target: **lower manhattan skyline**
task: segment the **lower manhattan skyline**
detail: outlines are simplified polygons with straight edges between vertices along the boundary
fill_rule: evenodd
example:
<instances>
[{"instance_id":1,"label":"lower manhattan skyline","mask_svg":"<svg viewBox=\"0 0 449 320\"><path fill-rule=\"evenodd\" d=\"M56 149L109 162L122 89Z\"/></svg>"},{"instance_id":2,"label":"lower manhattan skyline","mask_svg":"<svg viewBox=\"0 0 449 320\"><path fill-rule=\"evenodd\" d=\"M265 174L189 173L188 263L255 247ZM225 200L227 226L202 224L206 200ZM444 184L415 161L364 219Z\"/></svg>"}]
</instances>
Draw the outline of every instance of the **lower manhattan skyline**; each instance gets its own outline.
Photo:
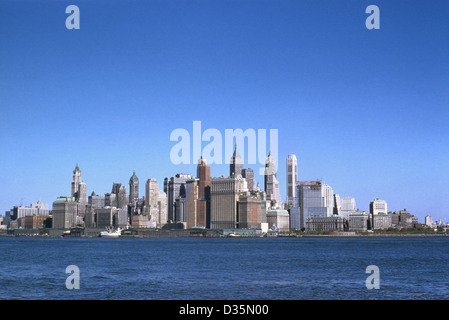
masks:
<instances>
[{"instance_id":1,"label":"lower manhattan skyline","mask_svg":"<svg viewBox=\"0 0 449 320\"><path fill-rule=\"evenodd\" d=\"M144 180L156 179L161 190L164 179L180 172L196 176L196 163L175 165L169 157L175 142L170 140L171 133L180 127L192 134L194 121L201 121L202 131L215 128L224 138L226 129L278 129L278 178L282 202L286 200L286 159L291 153L297 156L299 181L322 180L342 197L354 197L358 209L369 212L369 203L377 198L387 201L389 211L408 210L423 222L426 215L445 221L449 216L449 158L447 122L449 114L448 2L438 1L430 6L423 1L405 5L399 2L378 3L381 19L379 30L367 30L365 8L373 3L362 1L316 1L309 3L294 1L198 1L186 2L136 1L131 4L77 1L81 22L79 30L68 30L65 25L67 3L49 2L44 5L30 1L20 2L5 1L0 4L0 39L4 49L0 53L0 59L5 62L0 71L0 105L2 112L0 134L1 161L0 214L19 204L27 205L41 201L50 206L57 197L70 195L71 174L76 163L81 167L88 195L109 193L113 182L126 185L134 171L141 180L140 194L144 194ZM211 177L229 176L229 164L211 164ZM258 170L261 164L246 164L242 167L254 169L256 180L263 189L264 181ZM248 151L246 143L240 150L247 157Z\"/></svg>"}]
</instances>

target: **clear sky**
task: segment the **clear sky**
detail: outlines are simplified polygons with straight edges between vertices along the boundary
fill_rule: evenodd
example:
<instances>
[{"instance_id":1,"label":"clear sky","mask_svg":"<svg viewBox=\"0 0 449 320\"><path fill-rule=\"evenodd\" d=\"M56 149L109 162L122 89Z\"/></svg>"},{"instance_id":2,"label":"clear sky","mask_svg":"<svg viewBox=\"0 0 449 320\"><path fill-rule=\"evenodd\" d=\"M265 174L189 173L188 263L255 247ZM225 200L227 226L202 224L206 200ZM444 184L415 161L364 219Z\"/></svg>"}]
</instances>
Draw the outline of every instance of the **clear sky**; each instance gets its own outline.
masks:
<instances>
[{"instance_id":1,"label":"clear sky","mask_svg":"<svg viewBox=\"0 0 449 320\"><path fill-rule=\"evenodd\" d=\"M203 130L214 127L224 134L225 129L279 129L279 178L283 200L285 196L285 162L288 154L296 154L299 164L299 180L323 179L339 195L355 197L359 210L368 210L370 201L377 197L387 201L389 210L407 209L422 221L429 213L435 220L449 218L449 1L279 0L233 0L85 1L73 0L23 1L0 0L0 213L17 205L34 203L41 200L50 205L58 196L69 195L73 169L78 162L89 194L94 190L98 194L110 192L114 181L127 184L134 169L139 178L141 195L147 178L156 178L163 190L163 179L181 172L196 174L195 165L174 165L170 160L170 150L176 143L170 141L170 133L179 127L192 132L192 121L201 121ZM76 4L80 10L80 30L68 30L65 25L67 5ZM373 4L380 8L380 30L367 30L365 7ZM228 173L228 165L212 165L212 177ZM263 187L263 178L256 178Z\"/></svg>"}]
</instances>

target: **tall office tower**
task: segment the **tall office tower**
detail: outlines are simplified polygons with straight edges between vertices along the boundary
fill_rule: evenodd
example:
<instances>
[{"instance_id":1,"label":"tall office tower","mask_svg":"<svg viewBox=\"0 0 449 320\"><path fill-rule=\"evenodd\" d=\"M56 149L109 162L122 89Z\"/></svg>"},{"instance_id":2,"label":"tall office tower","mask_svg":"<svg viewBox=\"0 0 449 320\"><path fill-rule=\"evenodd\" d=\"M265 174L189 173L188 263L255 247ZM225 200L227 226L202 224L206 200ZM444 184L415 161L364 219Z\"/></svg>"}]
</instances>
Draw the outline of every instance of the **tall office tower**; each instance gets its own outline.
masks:
<instances>
[{"instance_id":1,"label":"tall office tower","mask_svg":"<svg viewBox=\"0 0 449 320\"><path fill-rule=\"evenodd\" d=\"M164 192L160 191L158 183L156 179L148 179L146 183L145 208L145 214L148 215L149 221L154 225L160 227L167 223L167 215L166 196Z\"/></svg>"},{"instance_id":2,"label":"tall office tower","mask_svg":"<svg viewBox=\"0 0 449 320\"><path fill-rule=\"evenodd\" d=\"M377 198L370 202L370 213L373 214L386 214L388 213L387 208L387 203L385 200L381 200L378 198Z\"/></svg>"},{"instance_id":3,"label":"tall office tower","mask_svg":"<svg viewBox=\"0 0 449 320\"><path fill-rule=\"evenodd\" d=\"M237 143L235 146L235 149L230 161L230 177L240 175L242 174L243 165L243 161L237 149Z\"/></svg>"},{"instance_id":4,"label":"tall office tower","mask_svg":"<svg viewBox=\"0 0 449 320\"><path fill-rule=\"evenodd\" d=\"M174 213L175 215L173 221L176 222L180 222L185 223L186 221L186 214L187 208L186 210L187 203L187 199L185 195L184 197L180 197L175 200L175 208ZM186 187L187 183L183 186Z\"/></svg>"},{"instance_id":5,"label":"tall office tower","mask_svg":"<svg viewBox=\"0 0 449 320\"><path fill-rule=\"evenodd\" d=\"M298 175L297 166L297 160L296 155L292 154L287 156L287 162L287 199L286 197L287 202L287 206L290 207L294 205L295 204L296 190L297 179Z\"/></svg>"},{"instance_id":6,"label":"tall office tower","mask_svg":"<svg viewBox=\"0 0 449 320\"><path fill-rule=\"evenodd\" d=\"M330 217L333 215L334 207L333 189L329 185L321 183L323 181L306 181L304 182L300 182L297 186L297 204L300 210L293 210L291 214L300 216L292 217L292 228L305 228L305 221L310 217Z\"/></svg>"},{"instance_id":7,"label":"tall office tower","mask_svg":"<svg viewBox=\"0 0 449 320\"><path fill-rule=\"evenodd\" d=\"M157 201L159 192L159 188L158 183L156 179L149 179L146 181L145 190L145 207L149 207L148 208L157 206Z\"/></svg>"},{"instance_id":8,"label":"tall office tower","mask_svg":"<svg viewBox=\"0 0 449 320\"><path fill-rule=\"evenodd\" d=\"M77 201L82 204L86 204L88 203L87 192L87 187L85 183L84 182L80 182L78 188L78 197Z\"/></svg>"},{"instance_id":9,"label":"tall office tower","mask_svg":"<svg viewBox=\"0 0 449 320\"><path fill-rule=\"evenodd\" d=\"M87 204L88 200L87 195L87 188L86 184L82 181L81 175L81 171L77 163L76 167L73 172L72 184L71 185L72 196L75 200L75 201L84 205Z\"/></svg>"},{"instance_id":10,"label":"tall office tower","mask_svg":"<svg viewBox=\"0 0 449 320\"><path fill-rule=\"evenodd\" d=\"M212 180L210 172L210 167L206 165L206 160L201 156L197 167L198 189L198 200L196 217L195 226L201 226L209 228L210 226L210 205L211 183Z\"/></svg>"},{"instance_id":11,"label":"tall office tower","mask_svg":"<svg viewBox=\"0 0 449 320\"><path fill-rule=\"evenodd\" d=\"M334 194L334 215L340 215L341 209L341 199L339 194Z\"/></svg>"},{"instance_id":12,"label":"tall office tower","mask_svg":"<svg viewBox=\"0 0 449 320\"><path fill-rule=\"evenodd\" d=\"M237 222L237 204L239 199L239 195L243 192L247 192L247 187L246 180L240 176L241 177L232 177L226 178L224 177L212 179L211 188L211 219L210 228L214 229L217 228L236 228Z\"/></svg>"},{"instance_id":13,"label":"tall office tower","mask_svg":"<svg viewBox=\"0 0 449 320\"><path fill-rule=\"evenodd\" d=\"M175 209L176 199L181 198L185 198L186 193L185 188L186 181L192 179L191 175L179 173L174 177L164 179L164 191L167 195L168 221L175 221L176 214Z\"/></svg>"},{"instance_id":14,"label":"tall office tower","mask_svg":"<svg viewBox=\"0 0 449 320\"><path fill-rule=\"evenodd\" d=\"M356 212L357 211L356 202L354 198L348 196L341 198L341 204L340 213L343 215Z\"/></svg>"},{"instance_id":15,"label":"tall office tower","mask_svg":"<svg viewBox=\"0 0 449 320\"><path fill-rule=\"evenodd\" d=\"M63 228L68 229L76 226L78 222L78 203L74 201L74 197L59 197L53 202L52 215L53 213L52 226L54 228Z\"/></svg>"},{"instance_id":16,"label":"tall office tower","mask_svg":"<svg viewBox=\"0 0 449 320\"><path fill-rule=\"evenodd\" d=\"M81 177L81 171L79 168L78 164L76 164L76 167L73 172L73 175L71 187L71 191L72 197L78 200L79 196L79 184L82 182Z\"/></svg>"},{"instance_id":17,"label":"tall office tower","mask_svg":"<svg viewBox=\"0 0 449 320\"><path fill-rule=\"evenodd\" d=\"M122 208L127 207L129 199L129 196L126 191L126 186L124 185L122 185L119 191L117 199L117 208Z\"/></svg>"},{"instance_id":18,"label":"tall office tower","mask_svg":"<svg viewBox=\"0 0 449 320\"><path fill-rule=\"evenodd\" d=\"M263 202L265 202L263 195L263 192L258 192L252 193L248 192L240 194L238 204L238 217L237 222L238 228L261 229L261 222L266 222L266 211L262 209L264 206Z\"/></svg>"},{"instance_id":19,"label":"tall office tower","mask_svg":"<svg viewBox=\"0 0 449 320\"><path fill-rule=\"evenodd\" d=\"M267 202L271 203L270 207L277 208L282 208L281 194L280 196L279 183L276 174L276 166L275 161L272 156L270 152L266 161L265 168L264 178L265 190L267 198Z\"/></svg>"},{"instance_id":20,"label":"tall office tower","mask_svg":"<svg viewBox=\"0 0 449 320\"><path fill-rule=\"evenodd\" d=\"M249 168L245 168L247 169L242 169L242 177L246 179L248 188L248 191L253 192L255 192L257 189L257 185L256 181L254 177L254 173L253 169Z\"/></svg>"},{"instance_id":21,"label":"tall office tower","mask_svg":"<svg viewBox=\"0 0 449 320\"><path fill-rule=\"evenodd\" d=\"M158 208L159 188L159 187L158 183L156 179L149 179L146 181L145 196L145 213L150 217L148 218L152 221L157 221L159 212Z\"/></svg>"},{"instance_id":22,"label":"tall office tower","mask_svg":"<svg viewBox=\"0 0 449 320\"><path fill-rule=\"evenodd\" d=\"M190 228L198 226L206 226L199 223L198 219L199 209L199 179L191 179L186 182L185 215L185 220L186 228Z\"/></svg>"},{"instance_id":23,"label":"tall office tower","mask_svg":"<svg viewBox=\"0 0 449 320\"><path fill-rule=\"evenodd\" d=\"M133 175L131 177L129 181L130 192L129 197L129 203L132 204L139 198L139 180L135 173L135 171L133 171Z\"/></svg>"},{"instance_id":24,"label":"tall office tower","mask_svg":"<svg viewBox=\"0 0 449 320\"><path fill-rule=\"evenodd\" d=\"M159 191L158 201L159 215L159 221L157 221L157 225L161 227L162 227L166 224L168 220L167 215L167 197L166 193L160 190Z\"/></svg>"}]
</instances>

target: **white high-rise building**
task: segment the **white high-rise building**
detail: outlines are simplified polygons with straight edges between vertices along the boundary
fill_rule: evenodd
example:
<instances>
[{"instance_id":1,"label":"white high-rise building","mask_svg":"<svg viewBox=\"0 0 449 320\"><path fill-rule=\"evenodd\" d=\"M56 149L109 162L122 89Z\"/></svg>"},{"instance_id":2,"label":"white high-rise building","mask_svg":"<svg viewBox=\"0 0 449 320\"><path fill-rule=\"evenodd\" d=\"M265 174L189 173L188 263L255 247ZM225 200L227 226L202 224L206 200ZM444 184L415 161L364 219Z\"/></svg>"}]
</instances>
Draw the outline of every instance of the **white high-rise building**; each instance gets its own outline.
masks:
<instances>
[{"instance_id":1,"label":"white high-rise building","mask_svg":"<svg viewBox=\"0 0 449 320\"><path fill-rule=\"evenodd\" d=\"M430 226L428 227L433 227L433 224L431 216L427 215L425 217L425 225Z\"/></svg>"},{"instance_id":2,"label":"white high-rise building","mask_svg":"<svg viewBox=\"0 0 449 320\"><path fill-rule=\"evenodd\" d=\"M287 156L287 186L286 193L287 191L286 203L288 207L290 207L294 205L296 200L295 201L296 195L296 187L298 174L297 167L297 160L296 155L292 154Z\"/></svg>"},{"instance_id":3,"label":"white high-rise building","mask_svg":"<svg viewBox=\"0 0 449 320\"><path fill-rule=\"evenodd\" d=\"M387 202L378 198L376 198L376 199L370 202L370 213L373 214L386 214L388 213L387 206Z\"/></svg>"},{"instance_id":4,"label":"white high-rise building","mask_svg":"<svg viewBox=\"0 0 449 320\"><path fill-rule=\"evenodd\" d=\"M146 189L145 202L146 212L149 216L148 218L152 225L159 227L161 227L167 223L167 198L165 192L159 190L159 186L156 179L148 179L146 183Z\"/></svg>"},{"instance_id":5,"label":"white high-rise building","mask_svg":"<svg viewBox=\"0 0 449 320\"><path fill-rule=\"evenodd\" d=\"M332 189L329 185L321 183L323 181L306 181L302 182L298 182L297 189L297 200L295 206L291 211L291 227L296 229L305 228L305 223L308 217L331 217L334 213L334 198Z\"/></svg>"}]
</instances>

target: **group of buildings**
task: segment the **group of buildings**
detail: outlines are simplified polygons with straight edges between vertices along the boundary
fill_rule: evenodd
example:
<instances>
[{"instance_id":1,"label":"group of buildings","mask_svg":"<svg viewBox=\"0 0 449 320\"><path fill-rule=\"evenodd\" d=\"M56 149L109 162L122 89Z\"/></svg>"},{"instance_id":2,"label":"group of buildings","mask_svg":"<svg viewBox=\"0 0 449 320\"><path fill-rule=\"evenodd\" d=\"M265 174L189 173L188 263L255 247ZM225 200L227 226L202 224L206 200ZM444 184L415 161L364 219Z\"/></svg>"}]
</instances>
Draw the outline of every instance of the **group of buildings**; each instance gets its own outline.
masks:
<instances>
[{"instance_id":1,"label":"group of buildings","mask_svg":"<svg viewBox=\"0 0 449 320\"><path fill-rule=\"evenodd\" d=\"M165 178L161 189L157 179L148 179L145 183L145 193L142 197L139 192L139 179L134 171L129 181L129 194L125 185L113 183L111 192L99 196L93 192L88 197L86 184L82 180L81 171L77 164L73 172L71 195L58 197L52 204L52 210L41 201L28 207L16 206L5 214L2 223L4 228L19 228L32 229L41 228L68 229L77 227L90 228L122 228L143 229L154 228L193 229L260 230L261 232L298 230L307 231L357 231L362 232L393 227L415 227L419 224L417 218L405 210L391 212L387 210L387 204L385 200L376 199L371 202L369 212L359 211L356 206L355 199L350 197L340 198L330 186L320 181L298 181L298 168L296 155L287 156L286 185L286 201L282 203L275 160L270 152L266 160L263 190L256 182L252 168L243 168L243 162L236 146L230 162L229 175L212 179L210 168L202 156L198 162L196 176L180 173L170 178ZM431 227L435 226L430 217L426 217L426 224Z\"/></svg>"}]
</instances>

